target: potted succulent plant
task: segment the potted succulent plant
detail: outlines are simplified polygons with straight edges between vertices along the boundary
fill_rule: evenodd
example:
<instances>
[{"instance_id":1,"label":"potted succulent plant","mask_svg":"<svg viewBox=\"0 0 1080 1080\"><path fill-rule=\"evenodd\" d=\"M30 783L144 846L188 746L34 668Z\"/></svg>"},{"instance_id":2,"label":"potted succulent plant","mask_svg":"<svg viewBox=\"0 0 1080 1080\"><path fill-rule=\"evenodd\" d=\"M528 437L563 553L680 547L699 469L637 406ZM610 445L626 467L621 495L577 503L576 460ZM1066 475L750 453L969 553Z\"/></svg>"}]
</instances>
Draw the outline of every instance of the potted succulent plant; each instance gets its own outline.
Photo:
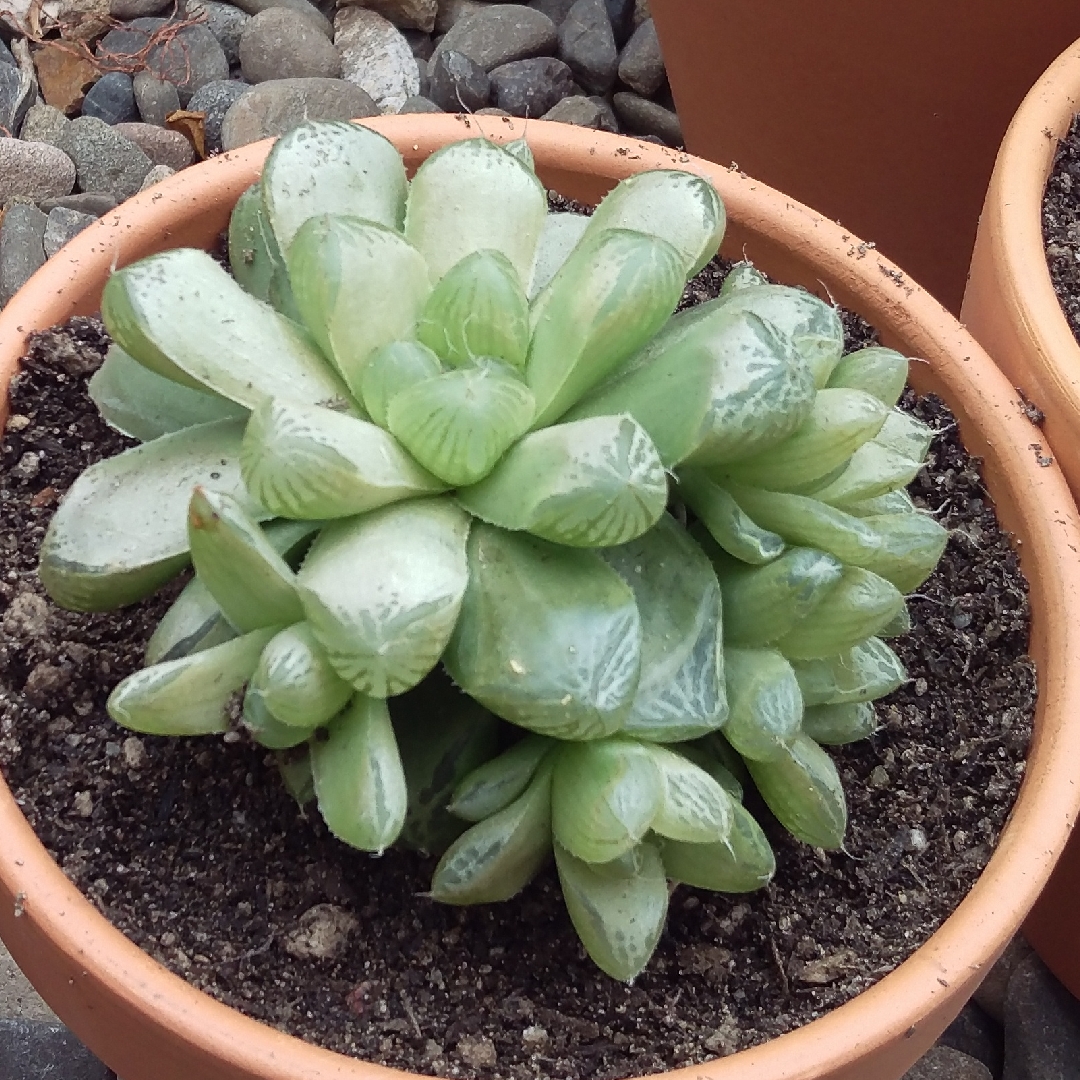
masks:
<instances>
[{"instance_id":1,"label":"potted succulent plant","mask_svg":"<svg viewBox=\"0 0 1080 1080\"><path fill-rule=\"evenodd\" d=\"M755 1064L768 1076L899 1076L939 1032L1017 925L1059 846L1075 799L1045 747L1071 737L1057 711L1076 691L1053 641L1069 616L1065 551L1076 524L1057 475L1029 463L1016 418L998 418L1004 387L976 385L963 365L978 350L932 301L906 286L902 300L850 257L837 231L810 256L804 239L833 227L760 187L661 150L541 125L501 151L450 119L381 125L416 172L403 222L405 174L394 147L370 133L331 125L281 140L256 180L266 146L196 168L169 215L149 199L127 206L122 248L91 268L77 246L66 251L77 278L29 321L16 300L4 316L16 360L25 330L101 304L117 346L94 389L101 409L130 430L161 418L159 377L188 382L200 420L90 469L70 492L42 549L42 579L60 601L86 611L136 598L174 574L189 547L198 573L156 634L151 665L116 688L111 713L140 732L222 730L232 712L267 747L309 746L290 773L299 794L309 780L329 828L355 846L378 851L398 834L410 809L384 698L419 681L441 654L460 687L533 733L459 779L452 806L473 825L443 855L432 892L454 903L496 899L524 882L553 846L573 922L598 964L625 978L647 959L666 905L665 878L762 881L772 858L741 814L723 760L665 746L714 731L721 715L778 817L818 846L838 843L844 809L823 755L782 709L751 719L754 684L804 689L780 653L812 663L831 634L830 654L889 627L903 605L882 560L848 573L832 555L798 567L744 556L780 535L795 544L842 545L852 565L868 554L863 520L793 491L773 499L756 485L824 491L838 507L881 497L838 466L884 426L904 372L889 350L840 365L831 308L809 297L795 320L815 361L797 363L750 308L758 282L746 271L727 298L672 321L654 352L602 383L618 353L650 340L723 226L721 203L689 172L643 172L684 164L716 183L742 242L768 270L799 283L819 277L933 369L922 379L953 403L1009 526L1021 533L1038 623L1036 658L1047 680L1029 778L1000 849L960 912L897 973L826 1019L764 1047L694 1071L719 1078ZM126 1077L387 1075L274 1033L198 995L124 941L63 881L7 798L0 878L13 903L0 916L5 941L72 1027ZM676 634L686 678L678 732L660 700L651 701L641 624L657 617L656 595L634 577L640 564L695 566L703 567ZM752 419L712 410L715 369L689 341L727 339L727 379L752 370L769 390ZM679 470L688 502L726 551L765 565L743 570L715 552L721 586L681 527L663 517L667 467ZM626 176L592 220L566 219L547 235L548 272L533 276L530 246L545 228L539 176L568 195L593 201ZM180 239L206 246L229 217L236 281L303 319L315 340L249 297L205 256L183 249L127 265ZM844 585L863 598L855 629L847 607L808 624L805 593ZM921 579L940 551L940 529L922 522L901 573L902 588ZM926 445L912 425L877 447L910 477ZM727 702L717 682L718 591L728 593L729 631ZM306 138L337 171L324 191L294 154ZM672 417L655 387L677 372L694 422ZM1054 536L1036 492L1054 503L1068 537ZM586 282L577 270L582 251L611 270ZM522 609L546 620L542 638L518 630ZM354 296L375 297L378 318L358 321ZM865 707L813 720L865 724ZM153 513L168 488L182 513ZM319 532L297 572L287 558ZM492 207L494 199L513 205L512 230ZM375 563L383 572L366 578L340 569ZM333 214L361 202L363 222ZM771 528L752 530L742 504ZM529 606L529 588L544 589L546 603ZM313 714L330 728L310 741ZM536 664L539 648L566 655ZM535 293L528 323L524 278ZM527 379L516 373L529 341ZM120 1024L125 1043L105 1045Z\"/></svg>"},{"instance_id":2,"label":"potted succulent plant","mask_svg":"<svg viewBox=\"0 0 1080 1080\"><path fill-rule=\"evenodd\" d=\"M775 3L747 5L700 0L652 0L651 6L688 151L725 165L732 164L834 219L896 261L952 311L958 312L981 204L1000 139L1022 97L1051 59L1080 34L1080 12L1063 0L1043 4L1034 20L1006 1L943 7L929 0L897 6L870 3L856 8L839 3L795 10Z\"/></svg>"},{"instance_id":3,"label":"potted succulent plant","mask_svg":"<svg viewBox=\"0 0 1080 1080\"><path fill-rule=\"evenodd\" d=\"M1001 145L983 209L961 315L962 320L1031 405L1039 411L1040 436L1048 442L1074 493L1080 492L1080 390L1077 386L1080 348L1064 313L1048 269L1043 228L1043 196L1059 145L1080 110L1080 45L1078 41L1058 57L1033 87L1015 116ZM1053 972L1080 997L1080 945L1076 942L1072 919L1073 901L1080 884L1080 846L1074 838L1028 922L1024 932Z\"/></svg>"}]
</instances>

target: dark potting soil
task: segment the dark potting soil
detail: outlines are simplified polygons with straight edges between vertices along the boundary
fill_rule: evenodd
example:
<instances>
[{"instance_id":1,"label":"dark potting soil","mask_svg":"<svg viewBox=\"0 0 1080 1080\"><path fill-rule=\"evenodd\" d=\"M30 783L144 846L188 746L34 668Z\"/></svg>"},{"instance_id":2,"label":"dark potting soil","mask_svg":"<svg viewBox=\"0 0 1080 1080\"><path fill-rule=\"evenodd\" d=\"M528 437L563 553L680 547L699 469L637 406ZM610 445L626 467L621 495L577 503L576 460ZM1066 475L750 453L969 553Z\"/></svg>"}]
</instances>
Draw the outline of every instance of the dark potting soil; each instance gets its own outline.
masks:
<instances>
[{"instance_id":1,"label":"dark potting soil","mask_svg":"<svg viewBox=\"0 0 1080 1080\"><path fill-rule=\"evenodd\" d=\"M1068 134L1059 142L1051 173L1044 190L1042 210L1043 235L1048 266L1054 289L1074 335L1080 344L1080 116L1073 121Z\"/></svg>"},{"instance_id":2,"label":"dark potting soil","mask_svg":"<svg viewBox=\"0 0 1080 1080\"><path fill-rule=\"evenodd\" d=\"M850 823L845 852L827 853L799 844L760 812L779 861L775 882L755 895L727 896L678 887L666 929L648 969L629 986L600 974L578 944L550 869L511 902L460 910L424 898L435 860L396 850L373 859L331 839L315 811L299 813L265 750L217 738L178 740L132 736L109 721L103 705L115 682L140 665L142 647L175 590L118 613L88 616L62 612L45 599L35 572L38 546L59 497L84 466L127 445L101 422L85 394L85 380L107 345L99 323L77 318L65 328L37 336L15 382L0 466L0 765L26 816L67 874L117 927L163 964L220 1000L273 1026L339 1052L418 1072L484 1078L622 1078L699 1062L790 1031L850 999L898 965L939 926L971 888L995 846L1022 779L1036 691L1027 648L1029 616L1025 581L947 409L933 397L904 403L940 433L912 494L953 532L939 569L909 601L915 628L895 642L912 680L878 706L883 729L866 741L834 752L849 797ZM715 295L724 270L713 265L690 286L693 300ZM848 319L852 344L873 339L865 322Z\"/></svg>"}]
</instances>

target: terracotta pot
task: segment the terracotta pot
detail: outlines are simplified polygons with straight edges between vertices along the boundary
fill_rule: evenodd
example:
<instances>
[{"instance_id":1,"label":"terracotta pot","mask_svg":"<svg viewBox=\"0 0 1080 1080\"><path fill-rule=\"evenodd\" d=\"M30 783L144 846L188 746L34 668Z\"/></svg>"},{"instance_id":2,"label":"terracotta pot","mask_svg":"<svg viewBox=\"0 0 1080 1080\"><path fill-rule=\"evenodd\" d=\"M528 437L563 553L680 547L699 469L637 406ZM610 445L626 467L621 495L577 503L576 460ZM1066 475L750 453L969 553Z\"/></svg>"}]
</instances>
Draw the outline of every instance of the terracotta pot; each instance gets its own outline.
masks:
<instances>
[{"instance_id":1,"label":"terracotta pot","mask_svg":"<svg viewBox=\"0 0 1080 1080\"><path fill-rule=\"evenodd\" d=\"M985 201L961 317L1017 388L1046 415L1041 432L1031 429L1032 440L1047 440L1075 495L1080 496L1080 349L1055 294L1045 256L1042 229L1042 199L1059 140L1065 135L1080 107L1080 44L1075 43L1053 63L1024 100L1003 141ZM1076 905L1080 890L1080 837L1075 836L1024 929L1027 937L1049 966L1076 996L1080 996L1080 940L1076 932Z\"/></svg>"},{"instance_id":2,"label":"terracotta pot","mask_svg":"<svg viewBox=\"0 0 1080 1080\"><path fill-rule=\"evenodd\" d=\"M1036 13L1014 0L876 0L799 3L776 0L650 0L688 150L723 165L735 162L745 171L845 225L901 265L954 312L959 309L980 208L1001 138L1024 94L1054 56L1080 35L1080 7L1072 0L1039 0Z\"/></svg>"},{"instance_id":3,"label":"terracotta pot","mask_svg":"<svg viewBox=\"0 0 1080 1080\"><path fill-rule=\"evenodd\" d=\"M1023 920L1060 854L1080 803L1074 763L1080 758L1080 666L1073 661L1080 645L1080 520L1058 469L1038 467L1029 447L1032 434L1005 379L960 325L929 296L874 253L860 258L851 236L836 225L755 181L663 148L563 125L499 121L489 126L500 141L527 134L544 181L572 198L593 202L618 180L644 168L679 166L708 175L725 199L731 220L725 250L746 255L781 279L828 291L881 329L885 341L929 363L912 365L917 388L940 394L955 411L968 449L986 459L986 481L1004 526L1015 534L1031 589L1033 652L1041 676L1036 732L1019 801L988 868L956 912L914 956L868 991L821 1020L750 1051L668 1075L687 1080L897 1080L951 1021ZM126 1080L370 1080L404 1075L311 1047L219 1005L162 968L114 929L73 887L39 844L6 788L0 785L0 936L48 1002L83 1040ZM0 372L9 378L30 332L94 310L110 267L175 244L209 244L224 225L236 197L255 177L269 147L265 142L199 165L137 197L80 235L32 279L0 317ZM393 138L412 167L447 141L476 134L477 122L463 118L418 116L371 120L371 126Z\"/></svg>"}]
</instances>

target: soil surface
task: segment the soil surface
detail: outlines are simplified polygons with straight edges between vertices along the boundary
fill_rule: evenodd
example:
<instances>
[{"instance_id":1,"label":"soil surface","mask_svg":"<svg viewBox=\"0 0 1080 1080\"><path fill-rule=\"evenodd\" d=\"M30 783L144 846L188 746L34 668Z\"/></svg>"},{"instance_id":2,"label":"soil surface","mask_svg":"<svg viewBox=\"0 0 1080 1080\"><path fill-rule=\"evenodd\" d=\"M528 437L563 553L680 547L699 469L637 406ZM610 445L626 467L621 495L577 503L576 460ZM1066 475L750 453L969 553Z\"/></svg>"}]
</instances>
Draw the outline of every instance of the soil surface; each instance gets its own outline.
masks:
<instances>
[{"instance_id":1,"label":"soil surface","mask_svg":"<svg viewBox=\"0 0 1080 1080\"><path fill-rule=\"evenodd\" d=\"M1044 191L1042 212L1043 232L1047 261L1056 294L1075 336L1080 344L1080 117L1076 117L1066 136L1059 143L1052 170Z\"/></svg>"},{"instance_id":2,"label":"soil surface","mask_svg":"<svg viewBox=\"0 0 1080 1080\"><path fill-rule=\"evenodd\" d=\"M85 395L85 380L107 345L99 323L77 318L65 330L38 335L13 390L0 459L0 767L41 839L69 876L116 926L159 961L223 1002L281 1029L337 1051L422 1073L485 1078L620 1078L702 1062L798 1027L853 997L902 962L957 906L987 863L1022 779L1036 693L1033 666L1025 654L1029 625L1026 585L948 410L934 398L904 402L940 432L912 494L953 532L937 573L909 600L915 628L896 642L912 680L878 706L883 729L869 740L834 752L848 794L851 820L845 852L827 853L796 843L757 807L778 855L777 879L762 893L732 897L680 887L673 895L668 926L648 969L630 986L602 976L580 949L550 869L511 902L463 910L424 898L434 860L393 850L376 860L331 839L315 812L299 813L265 750L219 738L176 740L131 736L107 719L104 700L117 681L140 664L142 647L174 591L119 613L87 616L63 612L45 600L35 573L38 545L58 498L83 467L127 443L101 423ZM691 285L688 300L715 295L724 268L713 265ZM868 326L848 319L852 344L873 339Z\"/></svg>"}]
</instances>

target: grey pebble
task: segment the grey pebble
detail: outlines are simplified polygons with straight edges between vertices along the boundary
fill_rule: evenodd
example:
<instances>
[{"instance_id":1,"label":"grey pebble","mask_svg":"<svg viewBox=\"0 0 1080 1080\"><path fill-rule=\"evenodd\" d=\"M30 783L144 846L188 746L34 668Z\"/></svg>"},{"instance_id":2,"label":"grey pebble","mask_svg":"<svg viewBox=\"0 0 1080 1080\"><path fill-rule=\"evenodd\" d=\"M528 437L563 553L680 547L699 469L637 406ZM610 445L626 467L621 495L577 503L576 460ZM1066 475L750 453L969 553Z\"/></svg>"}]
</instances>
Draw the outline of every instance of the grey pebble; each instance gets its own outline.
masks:
<instances>
[{"instance_id":1,"label":"grey pebble","mask_svg":"<svg viewBox=\"0 0 1080 1080\"><path fill-rule=\"evenodd\" d=\"M614 95L613 100L614 109L622 127L633 134L655 136L670 146L681 146L683 142L681 127L676 113L656 103L629 92L619 92Z\"/></svg>"},{"instance_id":2,"label":"grey pebble","mask_svg":"<svg viewBox=\"0 0 1080 1080\"><path fill-rule=\"evenodd\" d=\"M344 0L344 3L352 3L374 10L398 27L421 30L429 33L434 30L438 8L438 0Z\"/></svg>"},{"instance_id":3,"label":"grey pebble","mask_svg":"<svg viewBox=\"0 0 1080 1080\"><path fill-rule=\"evenodd\" d=\"M91 1055L68 1029L58 1024L38 1021L0 1019L0 1060L4 1065L4 1080L36 1080L53 1075L62 1076L63 1080L110 1080L112 1075L105 1065ZM58 1065L62 1067L62 1074L57 1072Z\"/></svg>"},{"instance_id":4,"label":"grey pebble","mask_svg":"<svg viewBox=\"0 0 1080 1080\"><path fill-rule=\"evenodd\" d=\"M205 148L207 152L220 152L223 148L221 138L222 126L228 110L247 92L252 89L247 84L231 80L220 80L208 84L198 90L189 101L190 110L204 113L204 132Z\"/></svg>"},{"instance_id":5,"label":"grey pebble","mask_svg":"<svg viewBox=\"0 0 1080 1080\"><path fill-rule=\"evenodd\" d=\"M140 187L140 192L144 191L158 183L174 175L177 171L166 165L155 165L147 174Z\"/></svg>"},{"instance_id":6,"label":"grey pebble","mask_svg":"<svg viewBox=\"0 0 1080 1080\"><path fill-rule=\"evenodd\" d=\"M938 1040L938 1045L947 1046L982 1062L994 1077L1000 1077L1003 1065L1004 1037L1002 1026L976 1004L970 1000Z\"/></svg>"},{"instance_id":7,"label":"grey pebble","mask_svg":"<svg viewBox=\"0 0 1080 1080\"><path fill-rule=\"evenodd\" d=\"M407 28L401 30L402 35L409 45L415 58L419 61L427 61L432 55L434 48L434 43L431 34Z\"/></svg>"},{"instance_id":8,"label":"grey pebble","mask_svg":"<svg viewBox=\"0 0 1080 1080\"><path fill-rule=\"evenodd\" d=\"M6 43L0 38L0 64L7 64L13 66L17 66L17 62Z\"/></svg>"},{"instance_id":9,"label":"grey pebble","mask_svg":"<svg viewBox=\"0 0 1080 1080\"><path fill-rule=\"evenodd\" d=\"M56 145L61 135L71 121L60 110L45 104L35 104L27 112L20 131L20 138L25 141L46 143Z\"/></svg>"},{"instance_id":10,"label":"grey pebble","mask_svg":"<svg viewBox=\"0 0 1080 1080\"><path fill-rule=\"evenodd\" d=\"M253 17L231 4L219 2L219 0L198 0L189 6L189 12L201 11L205 14L207 27L220 44L230 65L239 63L239 44L244 27ZM309 20L313 25L317 25L314 20Z\"/></svg>"},{"instance_id":11,"label":"grey pebble","mask_svg":"<svg viewBox=\"0 0 1080 1080\"><path fill-rule=\"evenodd\" d=\"M1080 1075L1080 1003L1068 993L1047 969L1037 955L1032 954L1020 962L1009 979L1004 1009L1005 1053L1003 1080L1076 1080Z\"/></svg>"},{"instance_id":12,"label":"grey pebble","mask_svg":"<svg viewBox=\"0 0 1080 1080\"><path fill-rule=\"evenodd\" d=\"M34 81L24 75L18 67L7 64L0 64L0 129L0 135L12 136L18 131L23 119L34 101L35 90Z\"/></svg>"},{"instance_id":13,"label":"grey pebble","mask_svg":"<svg viewBox=\"0 0 1080 1080\"><path fill-rule=\"evenodd\" d=\"M949 1047L935 1046L905 1074L902 1080L995 1080L984 1064Z\"/></svg>"},{"instance_id":14,"label":"grey pebble","mask_svg":"<svg viewBox=\"0 0 1080 1080\"><path fill-rule=\"evenodd\" d=\"M95 216L66 208L58 207L51 210L48 215L43 237L43 244L46 257L51 258L67 243L96 220Z\"/></svg>"},{"instance_id":15,"label":"grey pebble","mask_svg":"<svg viewBox=\"0 0 1080 1080\"><path fill-rule=\"evenodd\" d=\"M557 25L561 24L576 0L529 0L528 7L541 12L546 15Z\"/></svg>"},{"instance_id":16,"label":"grey pebble","mask_svg":"<svg viewBox=\"0 0 1080 1080\"><path fill-rule=\"evenodd\" d=\"M341 54L343 79L363 89L383 112L396 112L407 98L420 93L420 82L416 62L409 44L396 27L377 12L357 7L346 7L339 10L335 18L335 33L334 42Z\"/></svg>"},{"instance_id":17,"label":"grey pebble","mask_svg":"<svg viewBox=\"0 0 1080 1080\"><path fill-rule=\"evenodd\" d=\"M150 72L144 71L134 75L133 88L139 112L143 122L163 127L167 117L180 108L179 96L176 87L170 82L159 79Z\"/></svg>"},{"instance_id":18,"label":"grey pebble","mask_svg":"<svg viewBox=\"0 0 1080 1080\"><path fill-rule=\"evenodd\" d=\"M619 133L621 129L615 112L610 101L605 97L597 95L590 95L589 99L600 109L600 130L606 131L610 133Z\"/></svg>"},{"instance_id":19,"label":"grey pebble","mask_svg":"<svg viewBox=\"0 0 1080 1080\"><path fill-rule=\"evenodd\" d=\"M565 97L541 117L541 119L601 130L606 130L604 110L593 99L579 95L569 97Z\"/></svg>"},{"instance_id":20,"label":"grey pebble","mask_svg":"<svg viewBox=\"0 0 1080 1080\"><path fill-rule=\"evenodd\" d=\"M441 110L454 113L463 112L473 112L488 105L491 93L491 81L486 71L469 57L455 50L445 50L436 57L429 73L429 97Z\"/></svg>"},{"instance_id":21,"label":"grey pebble","mask_svg":"<svg viewBox=\"0 0 1080 1080\"><path fill-rule=\"evenodd\" d=\"M171 5L172 0L110 0L109 7L109 13L112 18L123 20L157 15Z\"/></svg>"},{"instance_id":22,"label":"grey pebble","mask_svg":"<svg viewBox=\"0 0 1080 1080\"><path fill-rule=\"evenodd\" d=\"M411 97L406 100L398 111L399 115L423 113L442 113L443 111L435 103L423 96L416 95Z\"/></svg>"},{"instance_id":23,"label":"grey pebble","mask_svg":"<svg viewBox=\"0 0 1080 1080\"><path fill-rule=\"evenodd\" d=\"M342 69L342 58L335 46L306 17L286 8L270 8L251 18L244 28L240 39L239 52L243 76L251 84L282 78L338 78Z\"/></svg>"},{"instance_id":24,"label":"grey pebble","mask_svg":"<svg viewBox=\"0 0 1080 1080\"><path fill-rule=\"evenodd\" d=\"M132 77L124 72L109 72L101 77L86 94L81 108L82 116L95 117L111 125L136 119L139 115L134 94Z\"/></svg>"},{"instance_id":25,"label":"grey pebble","mask_svg":"<svg viewBox=\"0 0 1080 1080\"><path fill-rule=\"evenodd\" d=\"M69 157L57 147L43 142L33 142L0 137L0 205L17 196L36 200L70 194L75 182L75 166Z\"/></svg>"},{"instance_id":26,"label":"grey pebble","mask_svg":"<svg viewBox=\"0 0 1080 1080\"><path fill-rule=\"evenodd\" d=\"M611 23L617 48L621 49L629 40L636 26L634 19L635 11L635 0L605 0L608 16Z\"/></svg>"},{"instance_id":27,"label":"grey pebble","mask_svg":"<svg viewBox=\"0 0 1080 1080\"><path fill-rule=\"evenodd\" d=\"M427 62L424 60L417 59L416 63L418 78L418 91L416 96L430 97L430 81L427 70Z\"/></svg>"},{"instance_id":28,"label":"grey pebble","mask_svg":"<svg viewBox=\"0 0 1080 1080\"><path fill-rule=\"evenodd\" d=\"M1017 934L1006 947L1002 954L989 971L973 995L973 999L988 1015L999 1023L1003 1023L1007 986L1012 973L1020 963L1033 954L1033 950L1021 933Z\"/></svg>"},{"instance_id":29,"label":"grey pebble","mask_svg":"<svg viewBox=\"0 0 1080 1080\"><path fill-rule=\"evenodd\" d=\"M618 78L632 90L646 97L650 97L660 89L666 80L666 73L654 20L648 19L637 28L623 50L619 61Z\"/></svg>"},{"instance_id":30,"label":"grey pebble","mask_svg":"<svg viewBox=\"0 0 1080 1080\"><path fill-rule=\"evenodd\" d=\"M483 0L438 0L438 7L434 31L435 35L444 35L458 22L467 16L481 12L487 8L488 3Z\"/></svg>"},{"instance_id":31,"label":"grey pebble","mask_svg":"<svg viewBox=\"0 0 1080 1080\"><path fill-rule=\"evenodd\" d=\"M329 39L333 34L333 26L330 20L316 7L307 0L233 0L235 6L251 16L258 15L261 11L273 8L287 8L298 12L315 23Z\"/></svg>"},{"instance_id":32,"label":"grey pebble","mask_svg":"<svg viewBox=\"0 0 1080 1080\"><path fill-rule=\"evenodd\" d=\"M58 207L70 209L96 217L100 217L114 209L120 201L113 196L94 193L77 193L69 195L40 201L39 208L47 214Z\"/></svg>"},{"instance_id":33,"label":"grey pebble","mask_svg":"<svg viewBox=\"0 0 1080 1080\"><path fill-rule=\"evenodd\" d=\"M541 57L511 62L494 69L490 73L493 104L515 116L537 118L549 111L558 102L574 93L575 87L573 73L565 63L553 57Z\"/></svg>"},{"instance_id":34,"label":"grey pebble","mask_svg":"<svg viewBox=\"0 0 1080 1080\"><path fill-rule=\"evenodd\" d=\"M85 192L113 195L122 200L136 193L152 164L148 157L136 146L98 118L80 117L71 122L61 138L60 147L75 163L79 187Z\"/></svg>"},{"instance_id":35,"label":"grey pebble","mask_svg":"<svg viewBox=\"0 0 1080 1080\"><path fill-rule=\"evenodd\" d=\"M154 166L166 166L175 171L186 167L194 161L195 155L193 147L184 135L179 132L143 123L122 123L114 126L116 131L136 145L150 160Z\"/></svg>"},{"instance_id":36,"label":"grey pebble","mask_svg":"<svg viewBox=\"0 0 1080 1080\"><path fill-rule=\"evenodd\" d=\"M604 0L577 0L558 29L558 54L571 68L580 84L590 93L607 93L615 83L619 60L612 27Z\"/></svg>"},{"instance_id":37,"label":"grey pebble","mask_svg":"<svg viewBox=\"0 0 1080 1080\"><path fill-rule=\"evenodd\" d=\"M43 241L47 216L31 204L15 203L7 208L0 223L0 306L6 304L17 291L45 262ZM0 1021L0 1060L4 1060L4 1033L11 1034L10 1030L3 1027L5 1021ZM11 1046L9 1051L14 1054L18 1047ZM41 1074L26 1073L27 1077Z\"/></svg>"},{"instance_id":38,"label":"grey pebble","mask_svg":"<svg viewBox=\"0 0 1080 1080\"><path fill-rule=\"evenodd\" d=\"M459 19L436 47L431 64L441 51L452 49L464 53L487 71L506 63L536 56L553 55L558 43L558 32L553 21L543 13L521 5L505 4L487 4L484 9Z\"/></svg>"},{"instance_id":39,"label":"grey pebble","mask_svg":"<svg viewBox=\"0 0 1080 1080\"><path fill-rule=\"evenodd\" d=\"M134 19L123 28L111 30L97 45L98 56L110 54L117 59L137 62L145 54L145 69L158 78L173 83L177 90L181 105L185 105L194 91L209 82L229 77L229 65L222 47L206 25L199 23L182 28L166 41L158 41L143 54L154 33L165 27L170 20L154 18Z\"/></svg>"},{"instance_id":40,"label":"grey pebble","mask_svg":"<svg viewBox=\"0 0 1080 1080\"><path fill-rule=\"evenodd\" d=\"M380 111L369 95L359 87L341 80L317 79L288 79L268 82L249 89L228 109L221 130L222 149L230 150L272 135L279 135L307 119L316 120L343 120L378 115Z\"/></svg>"}]
</instances>

